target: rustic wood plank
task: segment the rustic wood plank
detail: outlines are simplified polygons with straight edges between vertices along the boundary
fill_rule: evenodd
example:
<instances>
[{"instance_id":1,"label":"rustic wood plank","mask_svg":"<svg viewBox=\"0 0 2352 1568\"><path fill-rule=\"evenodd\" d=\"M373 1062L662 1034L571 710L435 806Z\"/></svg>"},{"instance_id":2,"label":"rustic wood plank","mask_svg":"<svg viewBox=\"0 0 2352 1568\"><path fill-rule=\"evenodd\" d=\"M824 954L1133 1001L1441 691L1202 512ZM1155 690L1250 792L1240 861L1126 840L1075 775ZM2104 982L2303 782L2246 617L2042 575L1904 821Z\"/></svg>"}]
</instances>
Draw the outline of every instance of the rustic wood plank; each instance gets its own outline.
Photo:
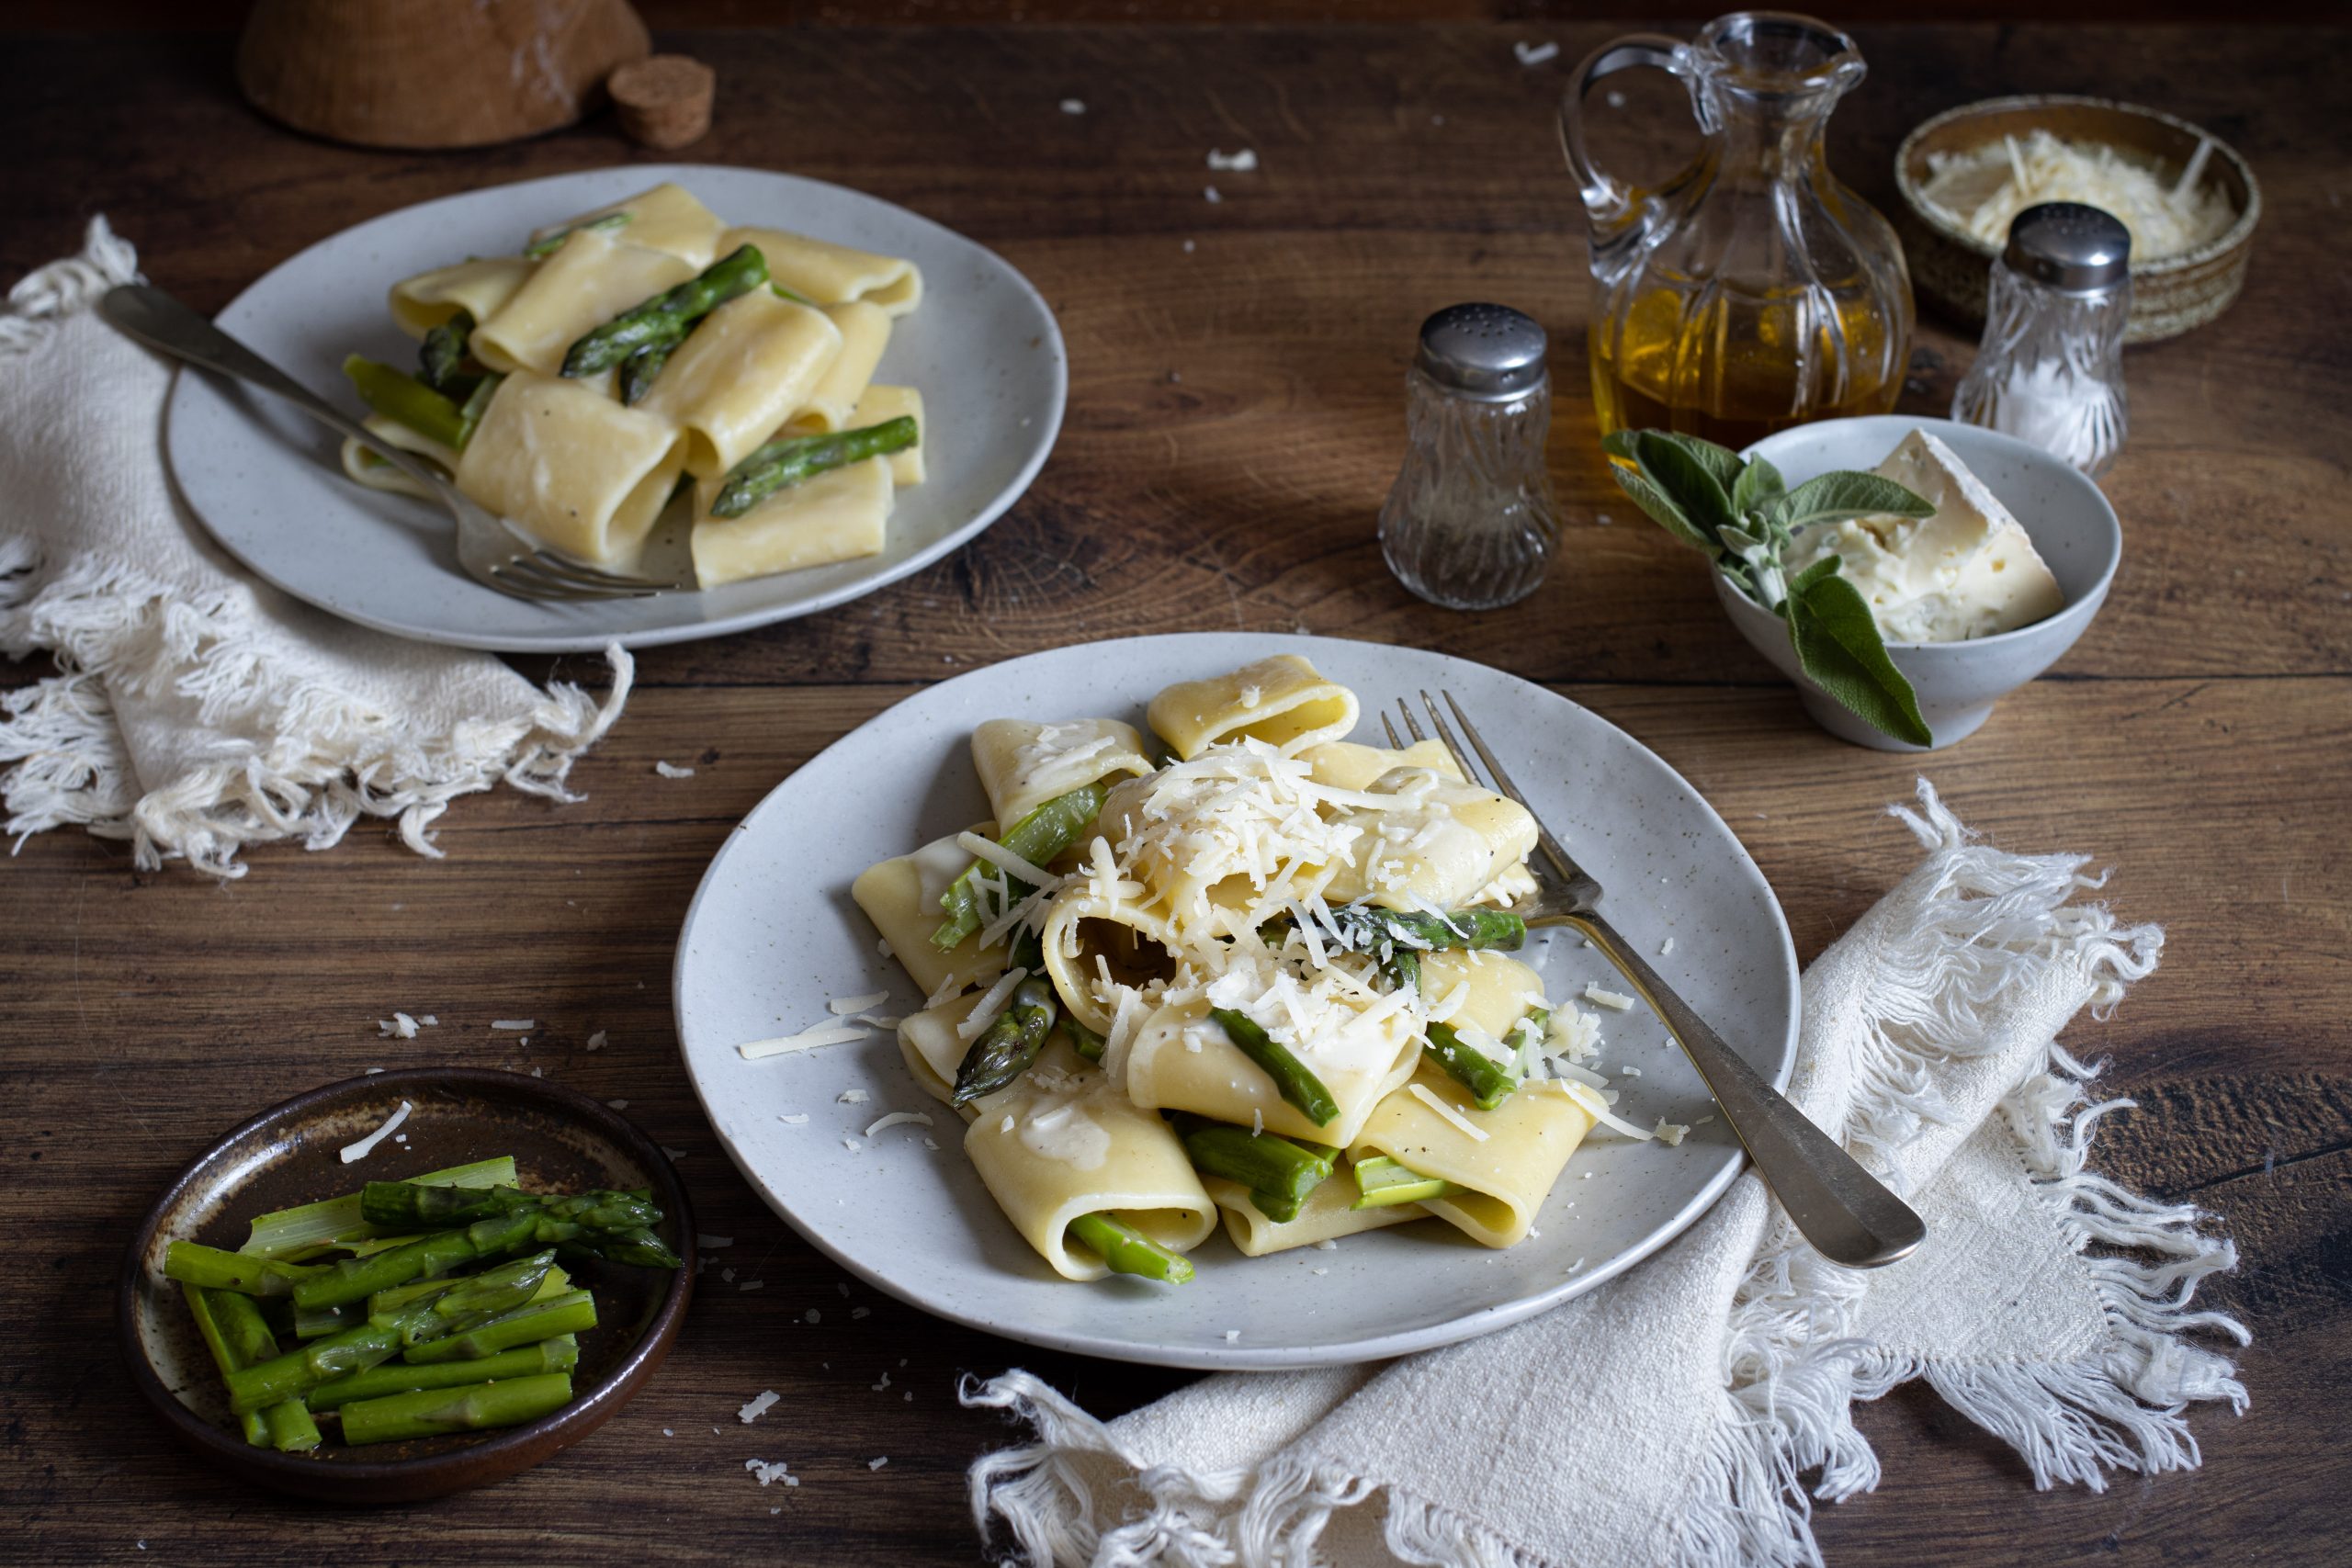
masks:
<instances>
[{"instance_id":1,"label":"rustic wood plank","mask_svg":"<svg viewBox=\"0 0 2352 1568\"><path fill-rule=\"evenodd\" d=\"M1055 302L1071 344L1073 405L1059 449L1031 495L971 550L897 588L814 621L649 657L648 680L922 679L941 661L1177 626L1228 625L1410 638L1547 680L1768 681L1769 671L1715 610L1703 571L1636 515L1604 476L1579 359L1585 289L1567 186L1544 126L1553 78L1512 64L1498 31L1252 35L1252 47L1207 51L1183 32L980 35L957 45L988 94L926 92L939 52L919 34L848 34L846 73L778 35L728 35L728 58L777 89L731 111L699 157L756 163L792 144L805 172L863 185L998 243ZM2133 439L2107 485L2127 524L2126 560L2110 604L2061 669L2067 674L2321 673L2352 670L2352 544L2335 524L2352 439L2334 412L2352 316L2308 310L2292 278L2325 276L2347 228L2325 193L2352 150L2344 128L2273 126L2352 61L2335 35L2280 62L2268 34L2222 38L2212 82L2278 75L2271 117L2223 111L2193 83L2166 89L2149 34L2038 33L2002 51L1959 29L1885 29L1875 77L1838 117L1838 164L1883 200L1887 152L1913 117L2007 81L2034 86L2055 62L2112 63L2118 94L2162 98L2238 139L2269 182L2257 286L2224 320L2187 340L2132 352ZM0 175L0 199L21 217L0 246L11 270L71 246L81 212L111 210L158 280L209 306L296 248L360 218L427 195L630 155L602 128L467 158L364 153L288 139L206 88L181 48L142 41L106 53L108 77L126 82L138 118L114 138L79 138ZM1568 524L1556 581L1520 607L1477 617L1432 617L1385 572L1372 523L1401 453L1401 373L1419 316L1448 299L1482 294L1515 301L1553 325L1557 339L1553 462ZM827 92L922 98L928 115L887 118L867 147L809 141L798 105ZM96 91L71 45L30 45L28 125L66 124ZM1909 409L1940 412L1970 345L1929 321ZM1204 149L1248 140L1265 168L1222 180L1227 201L1202 201ZM1082 124L1054 107L1073 83L1093 83Z\"/></svg>"},{"instance_id":2,"label":"rustic wood plank","mask_svg":"<svg viewBox=\"0 0 2352 1568\"><path fill-rule=\"evenodd\" d=\"M131 875L119 848L64 834L32 840L11 871L15 908L53 911L0 958L0 982L18 1003L0 1032L0 1066L19 1104L0 1223L28 1253L63 1260L34 1296L0 1388L0 1485L33 1539L50 1540L100 1500L124 1533L234 1556L262 1519L290 1547L365 1562L403 1555L398 1518L322 1515L241 1496L223 1507L205 1472L164 1451L159 1427L106 1415L116 1373L74 1349L107 1336L104 1292L62 1283L107 1278L120 1234L180 1160L258 1104L361 1068L458 1060L541 1071L601 1098L628 1098L632 1117L684 1156L703 1229L737 1238L723 1263L765 1284L748 1295L708 1275L679 1355L618 1423L570 1456L494 1493L440 1504L431 1517L484 1561L555 1549L718 1561L761 1551L841 1562L969 1560L960 1466L1002 1429L952 1404L956 1376L1026 1363L1107 1410L1147 1400L1182 1377L1050 1356L945 1325L854 1286L764 1211L727 1166L676 1064L665 990L673 933L708 853L777 777L909 689L888 684L799 690L650 689L578 777L589 798L569 807L493 794L447 819L447 864L425 864L370 830L330 856L266 851L249 880L220 889L181 874ZM2009 704L1974 741L1925 766L1971 824L2008 846L2089 850L2120 869L2109 893L2123 914L2169 921L2167 963L2109 1023L2078 1027L2075 1048L2115 1057L2109 1087L2144 1105L2107 1123L2101 1168L2224 1213L2248 1261L2214 1296L2255 1315L2267 1339L2246 1368L2257 1412L2245 1422L2200 1415L2215 1472L2089 1495L2031 1495L2013 1458L1930 1403L1906 1396L1865 1416L1890 1470L1883 1495L1824 1514L1823 1535L1839 1559L1876 1562L1913 1545L1955 1562L2141 1546L2186 1532L2284 1562L2315 1562L2306 1527L2222 1478L2262 1474L2287 1496L2324 1484L2329 1459L2312 1450L2345 1393L2342 1163L2352 1142L2352 1089L2341 1021L2352 1000L2341 886L2351 865L2325 805L2352 753L2352 682L2047 682ZM1566 691L1661 750L1718 804L1775 881L1808 958L1915 859L1907 836L1875 812L1906 795L1918 762L1833 744L1809 730L1785 693L1577 686ZM137 1494L78 1461L74 1423L98 1419L142 1481ZM763 1493L740 1468L752 1456L790 1459L806 1486ZM379 1041L373 1021L398 1007L442 1019L415 1042ZM741 1428L733 1408L763 1387L786 1397L759 1427ZM2042 757L2077 755L2072 788L2032 788ZM486 1026L509 1015L540 1020L527 1046ZM2193 832L2166 804L2202 787ZM694 779L659 780L652 761L690 758Z\"/></svg>"},{"instance_id":3,"label":"rustic wood plank","mask_svg":"<svg viewBox=\"0 0 2352 1568\"><path fill-rule=\"evenodd\" d=\"M269 850L243 884L133 874L123 848L62 833L33 840L5 873L0 1226L47 1270L0 1274L0 1540L62 1561L152 1550L233 1561L302 1553L340 1559L974 1562L960 1472L1004 1427L953 1405L954 1378L1023 1362L1106 1413L1150 1399L1183 1375L1033 1353L855 1290L762 1207L727 1165L678 1067L665 988L676 923L716 844L778 776L918 684L1037 648L1147 630L1302 627L1461 652L1552 683L1653 745L1715 802L1771 876L1810 958L1916 858L1902 829L1875 816L1925 772L1972 825L2010 847L2080 850L2119 868L2108 895L2125 917L2167 923L2166 964L2113 1019L2071 1037L2140 1108L2104 1123L2101 1168L2225 1215L2246 1262L2208 1292L2256 1322L2248 1419L2199 1413L2209 1469L2089 1494L2031 1495L2012 1455L1916 1392L1863 1414L1889 1470L1880 1494L1819 1517L1831 1561L2326 1561L2343 1471L2335 1437L2352 1377L2345 1190L2352 1136L2352 858L2340 829L2352 757L2352 569L2342 525L2352 319L2312 292L2339 269L2352 122L2322 112L2352 64L2352 31L1863 27L1872 78L1837 118L1832 160L1873 199L1891 200L1885 159L1906 125L1950 104L2008 91L2096 89L2183 113L2228 137L2257 165L2268 210L2249 295L2219 324L2130 355L2134 440L2108 484L2127 524L2127 562L2111 604L2054 677L2016 695L1969 743L1923 762L1830 742L1723 623L1699 570L1615 499L1591 453L1580 356L1582 248L1547 127L1559 70L1522 71L1509 52L1538 22L1445 28L722 31L664 39L724 63L720 125L696 158L792 167L905 202L1003 250L1056 303L1073 352L1071 422L1037 489L971 551L842 611L741 637L647 653L630 716L578 773L590 799L566 807L501 792L458 803L428 864L367 828L330 856ZM399 1515L322 1515L226 1489L136 1412L112 1355L106 1294L123 1232L181 1161L259 1105L364 1067L453 1060L532 1068L611 1099L673 1148L749 1293L708 1277L680 1350L639 1402L580 1450L493 1492ZM72 247L90 212L109 211L163 284L213 308L278 260L356 220L451 190L635 158L605 125L464 157L355 152L277 133L230 96L225 37L12 38L0 266L9 276ZM1442 616L1402 594L1380 567L1370 525L1402 442L1398 377L1421 313L1472 294L1521 302L1556 332L1555 471L1571 519L1559 573L1529 605L1487 617ZM1931 322L1905 407L1939 409L1971 346ZM1243 143L1265 161L1206 204L1204 152ZM443 1019L418 1042L379 1041L373 1021L398 1008ZM1619 27L1541 22L1569 60ZM762 1491L741 1466L787 1458L807 1485ZM1662 100L1642 90L1620 140L1639 151ZM758 1427L733 1416L762 1387L786 1397ZM526 1047L486 1023L527 1013L543 1021ZM655 758L696 762L693 780L657 779ZM525 663L594 680L594 660Z\"/></svg>"}]
</instances>

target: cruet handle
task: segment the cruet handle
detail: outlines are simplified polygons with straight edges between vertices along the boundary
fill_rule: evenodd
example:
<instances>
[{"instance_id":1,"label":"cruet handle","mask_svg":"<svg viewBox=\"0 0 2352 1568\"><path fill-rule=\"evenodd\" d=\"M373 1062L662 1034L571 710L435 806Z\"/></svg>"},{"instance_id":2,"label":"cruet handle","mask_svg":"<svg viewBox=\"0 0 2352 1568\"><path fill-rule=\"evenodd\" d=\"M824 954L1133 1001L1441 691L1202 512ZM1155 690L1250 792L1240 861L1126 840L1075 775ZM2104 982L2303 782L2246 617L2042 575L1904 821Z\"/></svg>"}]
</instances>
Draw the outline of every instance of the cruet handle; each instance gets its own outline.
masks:
<instances>
[{"instance_id":1,"label":"cruet handle","mask_svg":"<svg viewBox=\"0 0 2352 1568\"><path fill-rule=\"evenodd\" d=\"M1602 79L1625 69L1645 66L1675 73L1678 52L1684 47L1681 41L1663 34L1629 34L1602 46L1580 62L1558 109L1558 129L1565 155L1599 238L1624 226L1635 214L1629 187L1593 165L1585 142L1582 106L1591 88Z\"/></svg>"}]
</instances>

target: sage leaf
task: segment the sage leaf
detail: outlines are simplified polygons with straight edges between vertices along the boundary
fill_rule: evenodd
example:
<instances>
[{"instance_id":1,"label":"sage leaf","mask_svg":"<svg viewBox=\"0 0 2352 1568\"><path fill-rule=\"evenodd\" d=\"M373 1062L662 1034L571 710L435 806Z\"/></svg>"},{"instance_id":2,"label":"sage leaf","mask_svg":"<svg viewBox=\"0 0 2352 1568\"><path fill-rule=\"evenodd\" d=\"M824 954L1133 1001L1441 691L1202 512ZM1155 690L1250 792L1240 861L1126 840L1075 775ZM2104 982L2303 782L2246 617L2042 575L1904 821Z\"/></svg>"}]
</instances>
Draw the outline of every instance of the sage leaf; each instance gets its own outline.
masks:
<instances>
[{"instance_id":1,"label":"sage leaf","mask_svg":"<svg viewBox=\"0 0 2352 1568\"><path fill-rule=\"evenodd\" d=\"M1822 557L1788 582L1788 592L1791 597L1801 597L1819 581L1838 573L1841 566L1841 558L1834 553Z\"/></svg>"},{"instance_id":2,"label":"sage leaf","mask_svg":"<svg viewBox=\"0 0 2352 1568\"><path fill-rule=\"evenodd\" d=\"M1722 526L1736 522L1725 487L1717 479L1713 468L1692 454L1686 438L1679 438L1667 432L1644 431L1635 437L1636 460L1643 475L1672 499L1680 513L1712 542Z\"/></svg>"},{"instance_id":3,"label":"sage leaf","mask_svg":"<svg viewBox=\"0 0 2352 1568\"><path fill-rule=\"evenodd\" d=\"M1746 465L1738 456L1728 448L1699 437L1670 431L1653 431L1645 433L1650 439L1663 441L1678 448L1710 473L1729 496Z\"/></svg>"},{"instance_id":4,"label":"sage leaf","mask_svg":"<svg viewBox=\"0 0 2352 1568\"><path fill-rule=\"evenodd\" d=\"M1782 497L1786 485L1777 468L1766 459L1749 458L1740 469L1731 491L1732 506L1744 518Z\"/></svg>"},{"instance_id":5,"label":"sage leaf","mask_svg":"<svg viewBox=\"0 0 2352 1568\"><path fill-rule=\"evenodd\" d=\"M1911 685L1889 657L1867 601L1852 582L1832 572L1815 576L1811 570L1803 593L1792 593L1784 608L1793 647L1804 673L1837 701L1882 732L1922 748L1932 744L1933 736L1921 716Z\"/></svg>"},{"instance_id":6,"label":"sage leaf","mask_svg":"<svg viewBox=\"0 0 2352 1568\"><path fill-rule=\"evenodd\" d=\"M1616 482L1641 510L1683 543L1712 553L1718 547L1714 539L1702 531L1683 513L1674 501L1639 472L1618 464L1610 465Z\"/></svg>"},{"instance_id":7,"label":"sage leaf","mask_svg":"<svg viewBox=\"0 0 2352 1568\"><path fill-rule=\"evenodd\" d=\"M1844 470L1822 474L1787 492L1774 507L1779 520L1792 530L1812 524L1834 522L1871 515L1892 514L1920 519L1934 514L1934 505L1900 484L1874 474Z\"/></svg>"}]
</instances>

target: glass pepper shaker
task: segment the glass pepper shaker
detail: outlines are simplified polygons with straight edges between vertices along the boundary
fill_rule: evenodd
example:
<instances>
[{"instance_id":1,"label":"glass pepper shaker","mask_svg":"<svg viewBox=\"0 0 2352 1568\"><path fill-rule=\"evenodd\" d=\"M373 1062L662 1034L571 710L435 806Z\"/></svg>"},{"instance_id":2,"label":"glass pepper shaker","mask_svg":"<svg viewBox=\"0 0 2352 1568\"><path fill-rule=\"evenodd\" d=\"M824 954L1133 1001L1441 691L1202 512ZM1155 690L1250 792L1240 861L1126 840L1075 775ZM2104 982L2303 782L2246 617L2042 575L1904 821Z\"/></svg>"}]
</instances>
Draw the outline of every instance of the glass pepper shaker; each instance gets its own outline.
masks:
<instances>
[{"instance_id":1,"label":"glass pepper shaker","mask_svg":"<svg viewBox=\"0 0 2352 1568\"><path fill-rule=\"evenodd\" d=\"M1497 304L1453 305L1427 318L1407 383L1408 446L1404 464L1379 516L1379 537L1388 568L1413 592L1442 606L1461 610L1495 608L1531 594L1543 580L1558 535L1555 508L1544 455L1551 405L1544 330L1530 317Z\"/></svg>"},{"instance_id":2,"label":"glass pepper shaker","mask_svg":"<svg viewBox=\"0 0 2352 1568\"><path fill-rule=\"evenodd\" d=\"M2130 311L2129 231L2118 219L2093 206L2059 202L2028 207L2013 220L2004 254L1992 266L1985 328L1977 358L1955 390L1953 419L2010 434L2045 448L2094 479L2107 469L2125 441L2127 423L2120 347Z\"/></svg>"}]
</instances>

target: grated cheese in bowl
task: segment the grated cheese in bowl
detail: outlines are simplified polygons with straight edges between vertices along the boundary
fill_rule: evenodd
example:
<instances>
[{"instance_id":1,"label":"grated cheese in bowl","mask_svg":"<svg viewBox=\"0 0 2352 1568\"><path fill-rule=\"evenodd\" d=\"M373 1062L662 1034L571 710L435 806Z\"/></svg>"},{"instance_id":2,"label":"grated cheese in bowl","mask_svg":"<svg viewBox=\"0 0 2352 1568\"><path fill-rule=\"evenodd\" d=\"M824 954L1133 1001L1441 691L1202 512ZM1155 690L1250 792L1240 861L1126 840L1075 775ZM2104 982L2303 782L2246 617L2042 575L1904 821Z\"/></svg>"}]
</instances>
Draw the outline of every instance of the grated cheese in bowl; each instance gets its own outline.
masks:
<instances>
[{"instance_id":1,"label":"grated cheese in bowl","mask_svg":"<svg viewBox=\"0 0 2352 1568\"><path fill-rule=\"evenodd\" d=\"M2103 143L2070 141L2039 128L2021 139L2009 135L1962 153L1929 154L1929 176L1920 187L1921 196L1938 213L1984 244L1997 248L2006 243L2012 220L2027 207L2052 201L2079 202L2103 209L2120 220L2131 233L2132 262L2143 264L2185 254L2222 236L2236 220L2230 202L2221 191L2198 180L2212 143L2206 141L2177 183L2165 180L2158 170Z\"/></svg>"}]
</instances>

